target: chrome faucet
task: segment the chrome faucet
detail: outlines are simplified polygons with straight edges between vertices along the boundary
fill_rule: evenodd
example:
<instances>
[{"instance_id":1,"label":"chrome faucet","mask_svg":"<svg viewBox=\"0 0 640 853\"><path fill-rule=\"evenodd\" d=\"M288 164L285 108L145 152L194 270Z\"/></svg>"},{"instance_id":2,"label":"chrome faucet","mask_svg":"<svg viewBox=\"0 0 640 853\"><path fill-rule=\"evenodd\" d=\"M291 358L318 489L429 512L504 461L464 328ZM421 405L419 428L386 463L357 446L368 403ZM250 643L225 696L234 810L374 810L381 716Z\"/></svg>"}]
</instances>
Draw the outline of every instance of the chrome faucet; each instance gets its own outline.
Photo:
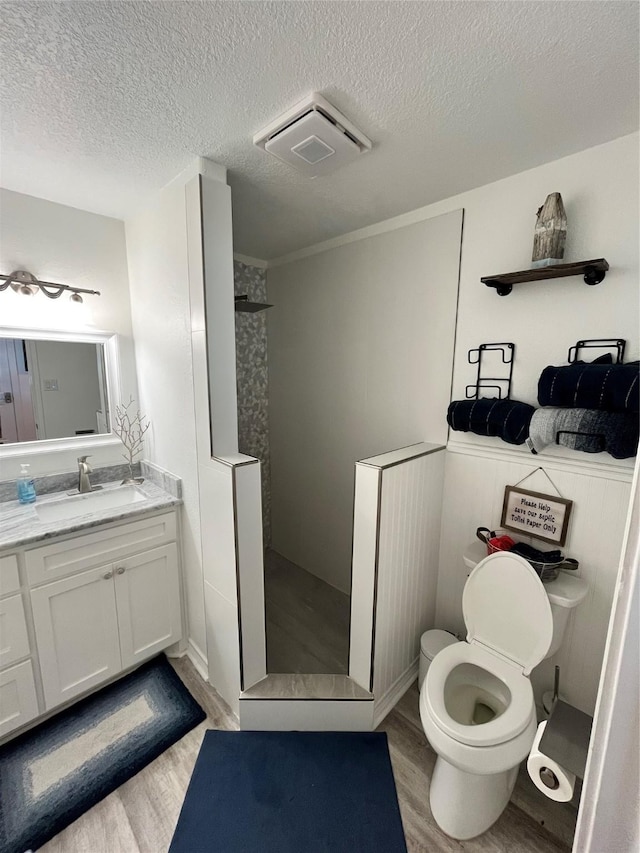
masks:
<instances>
[{"instance_id":1,"label":"chrome faucet","mask_svg":"<svg viewBox=\"0 0 640 853\"><path fill-rule=\"evenodd\" d=\"M89 456L82 456L78 458L78 471L79 475L78 484L78 492L82 494L91 492L93 489L88 475L93 471L87 460Z\"/></svg>"}]
</instances>

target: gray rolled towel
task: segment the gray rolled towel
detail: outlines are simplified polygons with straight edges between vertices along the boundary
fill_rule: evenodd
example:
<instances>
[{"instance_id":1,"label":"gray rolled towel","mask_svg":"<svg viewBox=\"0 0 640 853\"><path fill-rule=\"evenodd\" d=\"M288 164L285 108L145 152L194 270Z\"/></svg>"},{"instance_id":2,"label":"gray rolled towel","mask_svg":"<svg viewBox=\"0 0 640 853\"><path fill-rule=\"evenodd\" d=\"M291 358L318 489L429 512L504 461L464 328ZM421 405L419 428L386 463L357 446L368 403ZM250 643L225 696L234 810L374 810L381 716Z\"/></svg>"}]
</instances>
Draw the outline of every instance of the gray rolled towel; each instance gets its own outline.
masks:
<instances>
[{"instance_id":1,"label":"gray rolled towel","mask_svg":"<svg viewBox=\"0 0 640 853\"><path fill-rule=\"evenodd\" d=\"M580 408L571 409L544 407L535 410L530 422L528 446L537 452L541 451L548 445L558 443L563 446L584 452L593 453L605 451L615 458L620 459L636 456L639 433L638 415L629 413L611 412Z\"/></svg>"}]
</instances>

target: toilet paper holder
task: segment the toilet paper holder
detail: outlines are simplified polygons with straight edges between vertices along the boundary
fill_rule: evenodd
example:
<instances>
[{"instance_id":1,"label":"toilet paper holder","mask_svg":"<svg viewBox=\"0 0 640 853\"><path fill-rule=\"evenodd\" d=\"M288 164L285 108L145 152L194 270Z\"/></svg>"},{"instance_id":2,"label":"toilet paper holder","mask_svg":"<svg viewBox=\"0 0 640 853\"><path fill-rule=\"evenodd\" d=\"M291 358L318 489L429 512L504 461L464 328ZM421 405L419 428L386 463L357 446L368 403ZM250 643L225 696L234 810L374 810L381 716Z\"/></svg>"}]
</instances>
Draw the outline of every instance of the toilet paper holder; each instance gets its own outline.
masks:
<instances>
[{"instance_id":1,"label":"toilet paper holder","mask_svg":"<svg viewBox=\"0 0 640 853\"><path fill-rule=\"evenodd\" d=\"M580 779L584 778L593 718L585 713L558 698L552 710L540 742L540 750L546 755ZM547 787L553 789L554 785L548 785L546 779L541 779Z\"/></svg>"}]
</instances>

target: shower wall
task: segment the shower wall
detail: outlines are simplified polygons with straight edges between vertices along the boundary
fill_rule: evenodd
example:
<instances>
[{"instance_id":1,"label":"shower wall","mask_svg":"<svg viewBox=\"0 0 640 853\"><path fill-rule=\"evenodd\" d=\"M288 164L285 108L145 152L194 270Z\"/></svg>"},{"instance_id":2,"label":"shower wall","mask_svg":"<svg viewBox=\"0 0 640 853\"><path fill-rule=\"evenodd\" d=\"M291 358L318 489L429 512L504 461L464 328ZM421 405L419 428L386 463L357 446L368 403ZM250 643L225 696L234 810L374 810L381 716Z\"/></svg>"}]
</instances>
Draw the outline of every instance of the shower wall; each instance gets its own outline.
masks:
<instances>
[{"instance_id":1,"label":"shower wall","mask_svg":"<svg viewBox=\"0 0 640 853\"><path fill-rule=\"evenodd\" d=\"M261 462L262 476L263 543L266 548L271 544L271 507L268 399L267 332L267 311L253 313L236 312L236 371L237 379L239 452L258 458ZM247 294L250 301L266 303L266 270L234 260L234 285L235 295Z\"/></svg>"},{"instance_id":2,"label":"shower wall","mask_svg":"<svg viewBox=\"0 0 640 853\"><path fill-rule=\"evenodd\" d=\"M278 553L345 593L350 591L355 461L424 441L445 445L447 438L446 410L450 399L462 220L460 210L376 233L354 234L349 241L268 269L268 301L275 304L269 315L269 413L272 486L273 547Z\"/></svg>"}]
</instances>

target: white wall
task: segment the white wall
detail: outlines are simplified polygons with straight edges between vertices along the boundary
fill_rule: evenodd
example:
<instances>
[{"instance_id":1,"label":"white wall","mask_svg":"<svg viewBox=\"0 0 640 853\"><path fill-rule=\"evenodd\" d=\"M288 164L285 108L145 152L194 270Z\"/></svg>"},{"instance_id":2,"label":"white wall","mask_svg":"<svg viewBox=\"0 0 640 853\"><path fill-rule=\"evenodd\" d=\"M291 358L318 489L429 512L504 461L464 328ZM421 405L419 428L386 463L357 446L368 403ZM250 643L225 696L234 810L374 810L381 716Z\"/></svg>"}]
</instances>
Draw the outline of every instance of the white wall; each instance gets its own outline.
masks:
<instances>
[{"instance_id":1,"label":"white wall","mask_svg":"<svg viewBox=\"0 0 640 853\"><path fill-rule=\"evenodd\" d=\"M457 212L347 244L267 270L268 301L274 304L267 317L269 365L269 422L272 470L272 543L275 550L340 589L349 592L352 530L354 465L357 460L421 441L446 442L446 423L442 415L449 401L462 214Z\"/></svg>"},{"instance_id":2,"label":"white wall","mask_svg":"<svg viewBox=\"0 0 640 853\"><path fill-rule=\"evenodd\" d=\"M142 409L152 422L147 445L147 458L181 478L183 490L182 530L183 558L189 637L199 655L206 661L206 647L198 473L197 464L190 307L186 201L184 184L176 182L163 189L141 213L126 223L127 244L131 285L131 304Z\"/></svg>"},{"instance_id":3,"label":"white wall","mask_svg":"<svg viewBox=\"0 0 640 853\"><path fill-rule=\"evenodd\" d=\"M511 341L516 344L512 397L536 404L537 377L545 365L566 363L568 347L581 338L621 337L627 339L626 361L638 357L639 290L638 285L638 135L632 135L467 193L427 209L434 214L463 205L465 212L454 377L454 399L464 398L464 386L475 379L475 369L467 364L467 350L482 342ZM617 461L605 454L590 455L553 447L537 457L499 441L451 431L448 446L436 620L439 627L462 629L461 594L466 575L459 553L479 525L499 525L503 490L542 464L566 498L575 502L565 551L581 561L580 574L588 580L591 592L570 623L566 643L554 660L544 663L533 675L537 694L551 686L553 663L561 663L561 689L568 701L592 714L594 707L628 501L633 460ZM515 286L511 295L502 298L480 283L480 276L528 267L536 209L550 191L561 191L569 220L565 261L605 256L612 267L603 284L590 288L578 277ZM539 474L523 485L553 495L552 486Z\"/></svg>"},{"instance_id":4,"label":"white wall","mask_svg":"<svg viewBox=\"0 0 640 853\"><path fill-rule=\"evenodd\" d=\"M240 690L240 645L236 569L238 539L235 535L236 511L244 502L235 500L232 465L248 461L237 455L237 434L231 219L231 200L224 169L201 158L157 195L144 211L126 224L131 282L131 296L142 404L153 422L149 459L183 479L183 559L188 625L188 653L201 675L209 680L236 713ZM254 483L257 502L254 529L256 542L261 538L258 473ZM212 450L218 454L230 450L238 457L227 463L212 458Z\"/></svg>"},{"instance_id":5,"label":"white wall","mask_svg":"<svg viewBox=\"0 0 640 853\"><path fill-rule=\"evenodd\" d=\"M640 553L640 468L636 465L632 506L629 513L625 544L620 564L615 605L609 628L604 669L600 684L578 821L573 849L577 853L599 853L603 850L624 853L635 853L640 847L640 803L638 797L640 782L640 592L638 580Z\"/></svg>"},{"instance_id":6,"label":"white wall","mask_svg":"<svg viewBox=\"0 0 640 853\"><path fill-rule=\"evenodd\" d=\"M195 406L203 559L208 679L235 712L239 713L239 697L243 681L241 673L246 660L240 626L239 578L245 562L242 547L246 542L246 530L240 531L239 516L245 517L245 500L238 493L235 466L254 461L238 454L233 283L231 194L223 176L202 174L197 185L191 181L187 186L187 202ZM258 566L252 567L262 578L261 529L259 510L249 523L249 536L257 544ZM257 648L251 642L251 651L262 657L264 674L264 629ZM255 595L254 604L263 602L263 592L260 586L249 586ZM259 473L257 469L252 482L259 508ZM254 625L247 627L247 638L256 639Z\"/></svg>"},{"instance_id":7,"label":"white wall","mask_svg":"<svg viewBox=\"0 0 640 853\"><path fill-rule=\"evenodd\" d=\"M40 294L27 298L9 290L0 294L0 326L77 331L110 331L120 335L120 369L123 399L137 396L124 225L121 221L6 190L0 188L0 271L7 274L17 269L25 269L42 279L100 291L101 296L86 296L82 305L72 304L66 296L51 301ZM0 450L0 478L10 478L18 474L20 462L29 461L34 475L75 470L78 451L50 452L30 458L18 456L4 461ZM92 453L93 466L121 463L120 443L93 449L87 438L86 453Z\"/></svg>"}]
</instances>

